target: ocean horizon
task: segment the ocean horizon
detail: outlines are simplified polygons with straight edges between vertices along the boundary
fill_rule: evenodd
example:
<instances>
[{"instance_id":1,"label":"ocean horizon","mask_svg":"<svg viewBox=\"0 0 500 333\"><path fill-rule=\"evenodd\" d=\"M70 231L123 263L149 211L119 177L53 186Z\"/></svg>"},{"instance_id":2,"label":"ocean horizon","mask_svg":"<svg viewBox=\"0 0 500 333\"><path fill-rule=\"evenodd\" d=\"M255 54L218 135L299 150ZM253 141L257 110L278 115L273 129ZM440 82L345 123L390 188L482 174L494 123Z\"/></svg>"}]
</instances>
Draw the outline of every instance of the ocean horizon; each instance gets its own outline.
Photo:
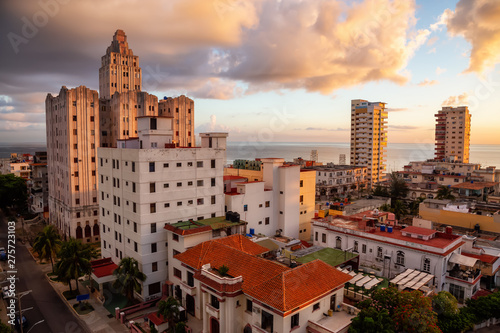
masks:
<instances>
[{"instance_id":1,"label":"ocean horizon","mask_svg":"<svg viewBox=\"0 0 500 333\"><path fill-rule=\"evenodd\" d=\"M235 159L250 159L272 157L284 158L287 161L293 161L294 158L310 159L311 151L316 149L318 153L318 161L325 163L332 162L338 165L340 154L346 154L346 163L349 164L349 142L343 142L244 142L228 141L227 148L227 163L231 164ZM400 170L411 161L419 161L433 158L434 154L434 143L388 143L387 150L387 171ZM492 166L500 167L500 145L471 144L470 149L470 163L480 163L483 167ZM0 143L0 158L9 158L11 153L28 153L33 154L38 151L46 151L46 145L39 143Z\"/></svg>"}]
</instances>

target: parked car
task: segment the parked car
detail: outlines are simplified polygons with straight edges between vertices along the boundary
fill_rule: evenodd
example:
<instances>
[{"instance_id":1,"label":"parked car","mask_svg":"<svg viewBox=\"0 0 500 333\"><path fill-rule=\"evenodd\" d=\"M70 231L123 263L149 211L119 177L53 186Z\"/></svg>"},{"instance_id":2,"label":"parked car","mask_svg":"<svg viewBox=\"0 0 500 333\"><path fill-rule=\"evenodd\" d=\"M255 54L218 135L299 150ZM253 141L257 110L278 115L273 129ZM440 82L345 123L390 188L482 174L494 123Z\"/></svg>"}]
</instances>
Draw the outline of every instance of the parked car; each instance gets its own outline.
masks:
<instances>
[{"instance_id":1,"label":"parked car","mask_svg":"<svg viewBox=\"0 0 500 333\"><path fill-rule=\"evenodd\" d=\"M22 319L22 327L24 331L27 328L28 324L28 322L25 316L23 314ZM16 315L15 326L18 331L20 330L20 320L19 315L20 314Z\"/></svg>"},{"instance_id":2,"label":"parked car","mask_svg":"<svg viewBox=\"0 0 500 333\"><path fill-rule=\"evenodd\" d=\"M7 254L4 247L0 247L0 260L4 261L7 260Z\"/></svg>"}]
</instances>

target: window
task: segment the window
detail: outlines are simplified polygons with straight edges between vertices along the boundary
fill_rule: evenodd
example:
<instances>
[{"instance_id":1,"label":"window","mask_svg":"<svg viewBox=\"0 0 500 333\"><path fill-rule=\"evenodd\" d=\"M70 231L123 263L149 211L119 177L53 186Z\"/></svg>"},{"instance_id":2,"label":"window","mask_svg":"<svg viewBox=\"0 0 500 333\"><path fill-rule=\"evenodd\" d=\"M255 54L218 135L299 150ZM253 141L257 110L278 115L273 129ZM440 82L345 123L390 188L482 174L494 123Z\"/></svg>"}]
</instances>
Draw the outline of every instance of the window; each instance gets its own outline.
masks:
<instances>
[{"instance_id":1,"label":"window","mask_svg":"<svg viewBox=\"0 0 500 333\"><path fill-rule=\"evenodd\" d=\"M136 183L134 182L132 182L132 192L134 192L135 194L136 190Z\"/></svg>"},{"instance_id":2,"label":"window","mask_svg":"<svg viewBox=\"0 0 500 333\"><path fill-rule=\"evenodd\" d=\"M211 203L212 205L216 204L216 196L214 195L212 196L211 197Z\"/></svg>"},{"instance_id":3,"label":"window","mask_svg":"<svg viewBox=\"0 0 500 333\"><path fill-rule=\"evenodd\" d=\"M179 241L179 235L175 234L171 235L174 237L172 237L174 241Z\"/></svg>"},{"instance_id":4,"label":"window","mask_svg":"<svg viewBox=\"0 0 500 333\"><path fill-rule=\"evenodd\" d=\"M80 204L80 199L75 199L75 204L78 205Z\"/></svg>"},{"instance_id":5,"label":"window","mask_svg":"<svg viewBox=\"0 0 500 333\"><path fill-rule=\"evenodd\" d=\"M292 329L299 326L299 313L296 314L291 317L291 327Z\"/></svg>"},{"instance_id":6,"label":"window","mask_svg":"<svg viewBox=\"0 0 500 333\"><path fill-rule=\"evenodd\" d=\"M152 265L152 272L156 272L158 270L158 266L157 262L153 262Z\"/></svg>"},{"instance_id":7,"label":"window","mask_svg":"<svg viewBox=\"0 0 500 333\"><path fill-rule=\"evenodd\" d=\"M152 243L151 246L151 253L156 253L157 251L157 243Z\"/></svg>"},{"instance_id":8,"label":"window","mask_svg":"<svg viewBox=\"0 0 500 333\"><path fill-rule=\"evenodd\" d=\"M300 203L303 204L304 200L303 195L300 195Z\"/></svg>"},{"instance_id":9,"label":"window","mask_svg":"<svg viewBox=\"0 0 500 333\"><path fill-rule=\"evenodd\" d=\"M300 187L303 187L303 180L300 180Z\"/></svg>"},{"instance_id":10,"label":"window","mask_svg":"<svg viewBox=\"0 0 500 333\"><path fill-rule=\"evenodd\" d=\"M216 168L216 160L214 159L212 160L211 161L211 168Z\"/></svg>"},{"instance_id":11,"label":"window","mask_svg":"<svg viewBox=\"0 0 500 333\"><path fill-rule=\"evenodd\" d=\"M182 166L182 162L181 164L180 162L176 164L176 167L181 167Z\"/></svg>"},{"instance_id":12,"label":"window","mask_svg":"<svg viewBox=\"0 0 500 333\"><path fill-rule=\"evenodd\" d=\"M315 311L319 309L320 307L320 303L318 302L319 303L315 303L313 306L313 311Z\"/></svg>"},{"instance_id":13,"label":"window","mask_svg":"<svg viewBox=\"0 0 500 333\"><path fill-rule=\"evenodd\" d=\"M194 287L194 275L193 273L188 271L187 274L187 282L188 286L193 287Z\"/></svg>"},{"instance_id":14,"label":"window","mask_svg":"<svg viewBox=\"0 0 500 333\"><path fill-rule=\"evenodd\" d=\"M156 294L160 293L161 291L161 283L159 282L154 282L156 283L149 284L148 287L149 294L150 296Z\"/></svg>"},{"instance_id":15,"label":"window","mask_svg":"<svg viewBox=\"0 0 500 333\"><path fill-rule=\"evenodd\" d=\"M358 252L358 241L355 241L354 244L353 252Z\"/></svg>"},{"instance_id":16,"label":"window","mask_svg":"<svg viewBox=\"0 0 500 333\"><path fill-rule=\"evenodd\" d=\"M150 118L150 129L152 130L156 130L157 128L157 119L155 118Z\"/></svg>"},{"instance_id":17,"label":"window","mask_svg":"<svg viewBox=\"0 0 500 333\"><path fill-rule=\"evenodd\" d=\"M265 225L269 225L270 223L270 219L271 218L267 217L265 219Z\"/></svg>"},{"instance_id":18,"label":"window","mask_svg":"<svg viewBox=\"0 0 500 333\"><path fill-rule=\"evenodd\" d=\"M135 172L135 162L132 162L131 165L132 172Z\"/></svg>"},{"instance_id":19,"label":"window","mask_svg":"<svg viewBox=\"0 0 500 333\"><path fill-rule=\"evenodd\" d=\"M322 242L325 243L326 243L326 234L324 233L322 233Z\"/></svg>"},{"instance_id":20,"label":"window","mask_svg":"<svg viewBox=\"0 0 500 333\"><path fill-rule=\"evenodd\" d=\"M182 182L178 182L177 185L177 187L182 187Z\"/></svg>"},{"instance_id":21,"label":"window","mask_svg":"<svg viewBox=\"0 0 500 333\"><path fill-rule=\"evenodd\" d=\"M193 162L187 162L187 166L190 167L194 166L193 165Z\"/></svg>"},{"instance_id":22,"label":"window","mask_svg":"<svg viewBox=\"0 0 500 333\"><path fill-rule=\"evenodd\" d=\"M164 203L164 208L169 208L170 206L170 204L168 203Z\"/></svg>"},{"instance_id":23,"label":"window","mask_svg":"<svg viewBox=\"0 0 500 333\"><path fill-rule=\"evenodd\" d=\"M336 238L336 247L337 249L341 249L342 247L342 238L338 236Z\"/></svg>"},{"instance_id":24,"label":"window","mask_svg":"<svg viewBox=\"0 0 500 333\"><path fill-rule=\"evenodd\" d=\"M198 168L203 167L203 161L197 161L197 167L200 167Z\"/></svg>"},{"instance_id":25,"label":"window","mask_svg":"<svg viewBox=\"0 0 500 333\"><path fill-rule=\"evenodd\" d=\"M79 177L79 175L78 171L75 171L74 173L74 177Z\"/></svg>"},{"instance_id":26,"label":"window","mask_svg":"<svg viewBox=\"0 0 500 333\"><path fill-rule=\"evenodd\" d=\"M169 163L164 163L163 166L164 168L168 168L169 167Z\"/></svg>"},{"instance_id":27,"label":"window","mask_svg":"<svg viewBox=\"0 0 500 333\"><path fill-rule=\"evenodd\" d=\"M249 299L247 299L246 302L246 311L251 312L253 311L253 302Z\"/></svg>"},{"instance_id":28,"label":"window","mask_svg":"<svg viewBox=\"0 0 500 333\"><path fill-rule=\"evenodd\" d=\"M266 201L265 203L265 207L267 208L270 207L270 201Z\"/></svg>"},{"instance_id":29,"label":"window","mask_svg":"<svg viewBox=\"0 0 500 333\"><path fill-rule=\"evenodd\" d=\"M244 205L243 209L244 207L244 211L248 211L248 205Z\"/></svg>"},{"instance_id":30,"label":"window","mask_svg":"<svg viewBox=\"0 0 500 333\"><path fill-rule=\"evenodd\" d=\"M367 248L366 244L363 244L362 247L362 253L365 254L366 254L367 250Z\"/></svg>"},{"instance_id":31,"label":"window","mask_svg":"<svg viewBox=\"0 0 500 333\"><path fill-rule=\"evenodd\" d=\"M449 292L459 301L457 302L463 303L464 301L465 292L465 288L461 286L450 283L449 288Z\"/></svg>"},{"instance_id":32,"label":"window","mask_svg":"<svg viewBox=\"0 0 500 333\"><path fill-rule=\"evenodd\" d=\"M377 258L382 259L383 255L383 251L382 247L377 247Z\"/></svg>"},{"instance_id":33,"label":"window","mask_svg":"<svg viewBox=\"0 0 500 333\"><path fill-rule=\"evenodd\" d=\"M156 223L151 223L150 228L151 233L156 233L157 229L156 228Z\"/></svg>"},{"instance_id":34,"label":"window","mask_svg":"<svg viewBox=\"0 0 500 333\"><path fill-rule=\"evenodd\" d=\"M149 172L155 172L155 163L153 162L149 162Z\"/></svg>"},{"instance_id":35,"label":"window","mask_svg":"<svg viewBox=\"0 0 500 333\"><path fill-rule=\"evenodd\" d=\"M318 234L319 236L318 232L315 232L315 241L318 241Z\"/></svg>"},{"instance_id":36,"label":"window","mask_svg":"<svg viewBox=\"0 0 500 333\"><path fill-rule=\"evenodd\" d=\"M182 201L178 201L180 202L177 202L177 206L182 206Z\"/></svg>"},{"instance_id":37,"label":"window","mask_svg":"<svg viewBox=\"0 0 500 333\"><path fill-rule=\"evenodd\" d=\"M262 323L261 328L267 331L268 332L274 332L273 327L273 315L263 310L262 309L261 320Z\"/></svg>"},{"instance_id":38,"label":"window","mask_svg":"<svg viewBox=\"0 0 500 333\"><path fill-rule=\"evenodd\" d=\"M150 184L150 193L154 193L155 191L155 183L153 182L151 183Z\"/></svg>"},{"instance_id":39,"label":"window","mask_svg":"<svg viewBox=\"0 0 500 333\"><path fill-rule=\"evenodd\" d=\"M197 205L203 205L204 203L204 199L202 198L198 198L197 201Z\"/></svg>"},{"instance_id":40,"label":"window","mask_svg":"<svg viewBox=\"0 0 500 333\"><path fill-rule=\"evenodd\" d=\"M204 183L203 180L198 180L197 182L197 186L203 186Z\"/></svg>"},{"instance_id":41,"label":"window","mask_svg":"<svg viewBox=\"0 0 500 333\"><path fill-rule=\"evenodd\" d=\"M75 185L75 191L79 191L79 186L77 185Z\"/></svg>"},{"instance_id":42,"label":"window","mask_svg":"<svg viewBox=\"0 0 500 333\"><path fill-rule=\"evenodd\" d=\"M216 185L216 179L215 178L211 178L211 187L215 187Z\"/></svg>"},{"instance_id":43,"label":"window","mask_svg":"<svg viewBox=\"0 0 500 333\"><path fill-rule=\"evenodd\" d=\"M219 309L220 306L219 301L216 296L212 295L211 296L211 300L210 304L213 308L218 309Z\"/></svg>"},{"instance_id":44,"label":"window","mask_svg":"<svg viewBox=\"0 0 500 333\"><path fill-rule=\"evenodd\" d=\"M156 213L156 203L151 203L150 206L150 213Z\"/></svg>"},{"instance_id":45,"label":"window","mask_svg":"<svg viewBox=\"0 0 500 333\"><path fill-rule=\"evenodd\" d=\"M136 213L137 211L136 203L134 201L133 203L133 212Z\"/></svg>"},{"instance_id":46,"label":"window","mask_svg":"<svg viewBox=\"0 0 500 333\"><path fill-rule=\"evenodd\" d=\"M178 279L182 279L182 273L179 269L175 268L174 268L173 272L175 277L180 278Z\"/></svg>"},{"instance_id":47,"label":"window","mask_svg":"<svg viewBox=\"0 0 500 333\"><path fill-rule=\"evenodd\" d=\"M423 267L423 271L428 272L430 272L430 260L429 258L425 258L424 260Z\"/></svg>"},{"instance_id":48,"label":"window","mask_svg":"<svg viewBox=\"0 0 500 333\"><path fill-rule=\"evenodd\" d=\"M137 224L135 221L133 224L133 228L134 232L137 232Z\"/></svg>"},{"instance_id":49,"label":"window","mask_svg":"<svg viewBox=\"0 0 500 333\"><path fill-rule=\"evenodd\" d=\"M168 183L164 183L163 186L164 188L168 188L169 186L169 184Z\"/></svg>"},{"instance_id":50,"label":"window","mask_svg":"<svg viewBox=\"0 0 500 333\"><path fill-rule=\"evenodd\" d=\"M404 265L405 263L405 261L404 252L400 251L397 251L396 262L396 263L400 265Z\"/></svg>"}]
</instances>

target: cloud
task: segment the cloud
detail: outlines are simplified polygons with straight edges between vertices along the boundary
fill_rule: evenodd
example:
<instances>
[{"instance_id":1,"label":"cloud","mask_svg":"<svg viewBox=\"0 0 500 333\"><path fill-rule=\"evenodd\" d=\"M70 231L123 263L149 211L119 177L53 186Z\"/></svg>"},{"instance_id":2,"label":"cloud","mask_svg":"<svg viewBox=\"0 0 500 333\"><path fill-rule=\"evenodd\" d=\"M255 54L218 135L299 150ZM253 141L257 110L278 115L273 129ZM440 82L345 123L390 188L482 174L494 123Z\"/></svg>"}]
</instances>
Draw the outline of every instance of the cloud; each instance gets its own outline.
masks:
<instances>
[{"instance_id":1,"label":"cloud","mask_svg":"<svg viewBox=\"0 0 500 333\"><path fill-rule=\"evenodd\" d=\"M436 43L439 39L439 37L435 36L431 38L427 41L426 45L428 46L431 46Z\"/></svg>"},{"instance_id":2,"label":"cloud","mask_svg":"<svg viewBox=\"0 0 500 333\"><path fill-rule=\"evenodd\" d=\"M464 93L459 95L453 96L451 96L444 101L443 100L442 106L463 106L468 104L468 101L469 97L468 93L464 92Z\"/></svg>"},{"instance_id":3,"label":"cloud","mask_svg":"<svg viewBox=\"0 0 500 333\"><path fill-rule=\"evenodd\" d=\"M453 36L461 36L467 40L471 45L470 60L467 72L474 72L483 73L486 69L491 68L500 61L500 2L497 0L483 0L479 1L461 0L457 3L454 11L447 9L441 16L442 22L446 24L449 34Z\"/></svg>"},{"instance_id":4,"label":"cloud","mask_svg":"<svg viewBox=\"0 0 500 333\"><path fill-rule=\"evenodd\" d=\"M196 127L195 130L196 133L213 132L239 132L239 128L230 128L227 126L219 124L217 124L216 117L216 115L211 115L210 118L210 122L204 123Z\"/></svg>"},{"instance_id":5,"label":"cloud","mask_svg":"<svg viewBox=\"0 0 500 333\"><path fill-rule=\"evenodd\" d=\"M437 75L441 75L443 73L447 71L447 69L445 68L440 68L439 65L436 69L436 73Z\"/></svg>"},{"instance_id":6,"label":"cloud","mask_svg":"<svg viewBox=\"0 0 500 333\"><path fill-rule=\"evenodd\" d=\"M446 9L439 17L437 21L433 24L431 24L430 28L432 31L441 30L442 26L446 25L449 18L452 14L453 13L450 9Z\"/></svg>"},{"instance_id":7,"label":"cloud","mask_svg":"<svg viewBox=\"0 0 500 333\"><path fill-rule=\"evenodd\" d=\"M420 128L416 126L398 125L388 125L389 130L390 129L397 130L412 130Z\"/></svg>"},{"instance_id":8,"label":"cloud","mask_svg":"<svg viewBox=\"0 0 500 333\"><path fill-rule=\"evenodd\" d=\"M431 49L426 53L429 54L436 53L436 48L435 47Z\"/></svg>"},{"instance_id":9,"label":"cloud","mask_svg":"<svg viewBox=\"0 0 500 333\"><path fill-rule=\"evenodd\" d=\"M396 112L407 111L410 109L406 108L386 108L386 111L391 112Z\"/></svg>"},{"instance_id":10,"label":"cloud","mask_svg":"<svg viewBox=\"0 0 500 333\"><path fill-rule=\"evenodd\" d=\"M439 82L436 80L429 80L427 77L426 79L418 83L419 86L431 86L436 84Z\"/></svg>"},{"instance_id":11,"label":"cloud","mask_svg":"<svg viewBox=\"0 0 500 333\"><path fill-rule=\"evenodd\" d=\"M212 78L207 81L201 86L193 90L188 90L188 95L189 95L195 98L216 99L226 100L241 96L243 91L234 81L222 80L218 78Z\"/></svg>"}]
</instances>

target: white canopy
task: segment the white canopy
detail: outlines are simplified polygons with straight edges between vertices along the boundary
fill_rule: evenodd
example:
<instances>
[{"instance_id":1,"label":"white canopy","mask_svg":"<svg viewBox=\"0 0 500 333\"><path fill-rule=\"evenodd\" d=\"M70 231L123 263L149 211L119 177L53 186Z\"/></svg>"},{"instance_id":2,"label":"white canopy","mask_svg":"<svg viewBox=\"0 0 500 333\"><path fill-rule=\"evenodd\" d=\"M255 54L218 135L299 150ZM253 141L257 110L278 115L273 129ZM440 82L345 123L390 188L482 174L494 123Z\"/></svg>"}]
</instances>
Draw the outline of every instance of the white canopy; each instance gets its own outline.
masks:
<instances>
[{"instance_id":1,"label":"white canopy","mask_svg":"<svg viewBox=\"0 0 500 333\"><path fill-rule=\"evenodd\" d=\"M479 259L474 258L465 256L457 253L453 253L449 260L449 262L466 266L471 267L473 267Z\"/></svg>"}]
</instances>

